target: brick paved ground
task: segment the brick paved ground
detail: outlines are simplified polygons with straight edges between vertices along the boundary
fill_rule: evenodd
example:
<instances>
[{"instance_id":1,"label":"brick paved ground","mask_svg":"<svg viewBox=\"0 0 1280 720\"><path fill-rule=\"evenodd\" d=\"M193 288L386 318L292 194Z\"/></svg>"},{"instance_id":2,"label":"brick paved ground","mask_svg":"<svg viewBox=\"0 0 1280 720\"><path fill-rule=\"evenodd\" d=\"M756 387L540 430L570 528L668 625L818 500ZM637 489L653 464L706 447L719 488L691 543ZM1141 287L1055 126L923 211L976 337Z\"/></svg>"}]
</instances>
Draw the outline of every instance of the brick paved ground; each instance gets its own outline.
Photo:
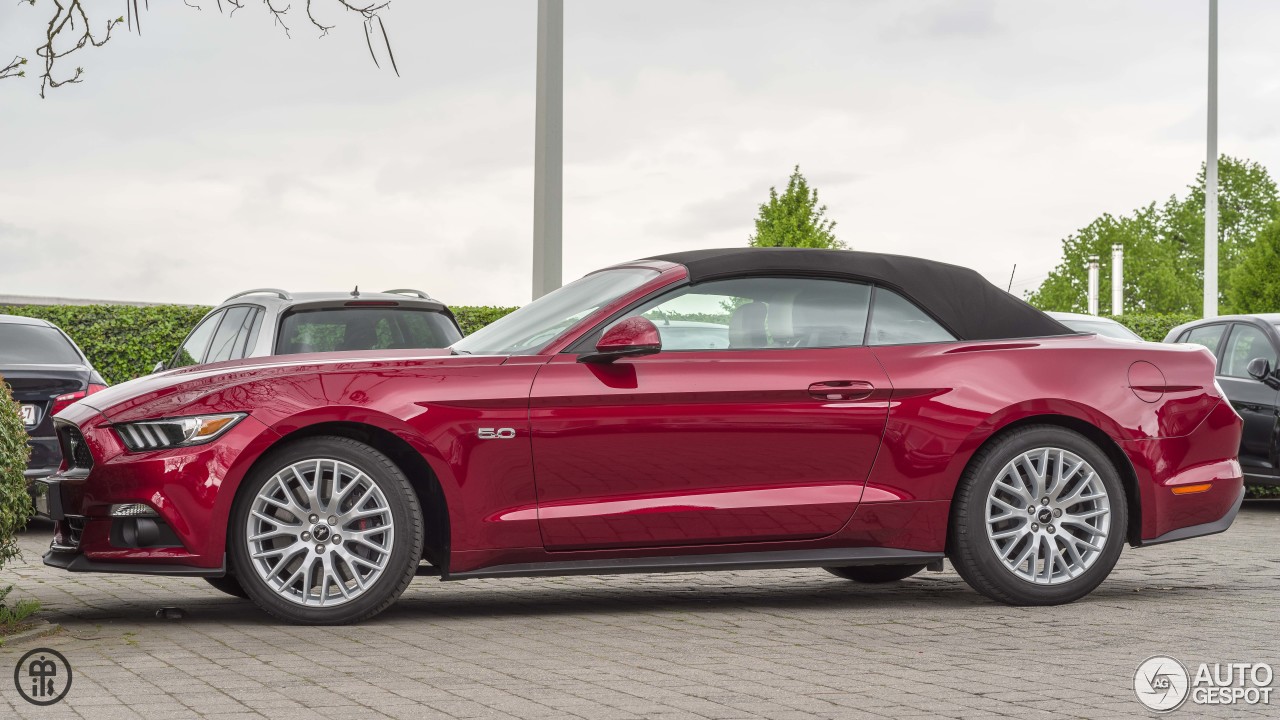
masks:
<instances>
[{"instance_id":1,"label":"brick paved ground","mask_svg":"<svg viewBox=\"0 0 1280 720\"><path fill-rule=\"evenodd\" d=\"M89 719L206 717L339 718L393 717L674 718L1016 717L1021 718L1142 716L1130 686L1137 663L1153 654L1170 654L1186 662L1266 661L1280 669L1280 502L1247 504L1232 530L1220 536L1125 553L1112 577L1089 598L1067 607L1018 609L992 604L969 590L954 572L924 574L890 588L859 586L815 570L445 582L420 578L392 610L361 626L319 630L275 624L251 605L222 595L195 580L69 574L39 565L49 526L35 527L22 539L27 561L5 569L3 582L17 584L15 595L44 602L45 617L66 627L60 635L0 648L0 716ZM23 651L43 644L65 653L77 673L69 698L51 709L25 705L7 679L10 666ZM1187 708L1175 715L1217 718L1280 715L1280 708ZM155 619L154 610L164 605L179 605L190 614L181 622Z\"/></svg>"}]
</instances>

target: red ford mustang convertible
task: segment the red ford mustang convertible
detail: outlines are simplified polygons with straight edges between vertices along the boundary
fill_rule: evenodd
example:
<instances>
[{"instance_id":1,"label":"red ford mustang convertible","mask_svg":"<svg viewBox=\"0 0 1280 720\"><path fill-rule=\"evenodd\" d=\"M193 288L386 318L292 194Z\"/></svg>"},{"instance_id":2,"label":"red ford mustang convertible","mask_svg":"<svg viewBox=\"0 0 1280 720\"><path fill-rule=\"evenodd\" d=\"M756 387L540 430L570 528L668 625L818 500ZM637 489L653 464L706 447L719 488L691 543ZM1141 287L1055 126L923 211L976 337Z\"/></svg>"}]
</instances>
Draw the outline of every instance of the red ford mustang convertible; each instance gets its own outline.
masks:
<instances>
[{"instance_id":1,"label":"red ford mustang convertible","mask_svg":"<svg viewBox=\"0 0 1280 720\"><path fill-rule=\"evenodd\" d=\"M898 581L948 558L971 587L994 600L1021 605L1065 604L1089 593L1109 574L1126 543L1139 547L1224 531L1244 497L1238 453L1242 423L1214 382L1214 358L1200 347L1125 342L1074 332L965 269L913 258L856 252L786 249L731 249L680 253L631 262L592 273L441 351L388 351L252 359L179 369L131 381L84 399L56 417L65 466L43 485L39 505L57 526L45 563L68 570L199 576L287 621L342 624L367 619L392 604L417 574L452 579L813 566L858 583Z\"/></svg>"}]
</instances>

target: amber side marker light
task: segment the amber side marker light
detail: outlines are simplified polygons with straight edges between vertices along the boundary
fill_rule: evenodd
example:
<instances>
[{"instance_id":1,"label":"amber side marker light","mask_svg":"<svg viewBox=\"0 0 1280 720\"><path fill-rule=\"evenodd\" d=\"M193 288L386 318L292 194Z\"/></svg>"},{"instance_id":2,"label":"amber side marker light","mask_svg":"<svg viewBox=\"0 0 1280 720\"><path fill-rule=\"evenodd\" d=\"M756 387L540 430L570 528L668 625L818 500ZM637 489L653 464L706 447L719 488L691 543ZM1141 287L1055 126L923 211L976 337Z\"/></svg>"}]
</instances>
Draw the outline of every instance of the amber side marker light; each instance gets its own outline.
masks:
<instances>
[{"instance_id":1,"label":"amber side marker light","mask_svg":"<svg viewBox=\"0 0 1280 720\"><path fill-rule=\"evenodd\" d=\"M1196 484L1176 486L1172 488L1173 494L1180 495L1194 494L1204 492L1210 490L1213 484L1208 483L1203 483L1201 484Z\"/></svg>"}]
</instances>

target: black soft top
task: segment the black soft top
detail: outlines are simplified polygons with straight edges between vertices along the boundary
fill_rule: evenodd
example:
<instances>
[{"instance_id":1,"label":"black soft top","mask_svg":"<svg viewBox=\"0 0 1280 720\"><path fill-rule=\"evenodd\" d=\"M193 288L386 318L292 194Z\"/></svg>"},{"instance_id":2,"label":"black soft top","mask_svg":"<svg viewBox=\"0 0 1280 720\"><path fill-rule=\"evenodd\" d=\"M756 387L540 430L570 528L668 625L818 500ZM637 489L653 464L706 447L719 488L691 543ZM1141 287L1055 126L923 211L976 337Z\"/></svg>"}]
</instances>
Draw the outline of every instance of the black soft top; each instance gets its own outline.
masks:
<instances>
[{"instance_id":1,"label":"black soft top","mask_svg":"<svg viewBox=\"0 0 1280 720\"><path fill-rule=\"evenodd\" d=\"M874 283L890 288L911 299L959 339L973 341L1038 337L1073 334L1071 330L1030 305L993 285L975 271L963 267L913 257L856 251L795 248L731 248L687 251L655 256L647 259L665 261L686 266L691 283L752 274L774 273L829 277Z\"/></svg>"}]
</instances>

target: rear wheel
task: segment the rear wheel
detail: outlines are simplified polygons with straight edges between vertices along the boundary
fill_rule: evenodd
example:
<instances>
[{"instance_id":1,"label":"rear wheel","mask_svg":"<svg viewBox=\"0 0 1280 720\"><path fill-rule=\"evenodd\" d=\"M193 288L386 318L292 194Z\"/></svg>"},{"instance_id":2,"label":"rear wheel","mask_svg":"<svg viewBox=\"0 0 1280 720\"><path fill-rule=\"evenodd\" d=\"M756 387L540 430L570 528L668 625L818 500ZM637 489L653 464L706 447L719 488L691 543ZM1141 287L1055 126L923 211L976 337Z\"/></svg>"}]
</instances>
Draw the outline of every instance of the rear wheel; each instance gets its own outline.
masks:
<instances>
[{"instance_id":1,"label":"rear wheel","mask_svg":"<svg viewBox=\"0 0 1280 720\"><path fill-rule=\"evenodd\" d=\"M1056 426L1027 426L1006 434L979 451L962 477L953 507L949 548L953 564L961 576L977 591L997 601L1017 605L1051 605L1071 602L1089 593L1103 581L1117 562L1127 532L1126 498L1117 472L1107 455L1081 434Z\"/></svg>"},{"instance_id":2,"label":"rear wheel","mask_svg":"<svg viewBox=\"0 0 1280 720\"><path fill-rule=\"evenodd\" d=\"M925 569L927 565L871 565L865 566L827 567L822 569L838 577L862 583L869 583L874 584L896 582L912 576Z\"/></svg>"},{"instance_id":3,"label":"rear wheel","mask_svg":"<svg viewBox=\"0 0 1280 720\"><path fill-rule=\"evenodd\" d=\"M231 520L231 553L238 580L252 600L268 612L287 621L303 624L340 624L356 622L372 617L394 603L413 578L420 559L424 533L422 513L417 498L403 472L383 454L368 445L343 437L316 437L302 440L271 456L244 481Z\"/></svg>"}]
</instances>

